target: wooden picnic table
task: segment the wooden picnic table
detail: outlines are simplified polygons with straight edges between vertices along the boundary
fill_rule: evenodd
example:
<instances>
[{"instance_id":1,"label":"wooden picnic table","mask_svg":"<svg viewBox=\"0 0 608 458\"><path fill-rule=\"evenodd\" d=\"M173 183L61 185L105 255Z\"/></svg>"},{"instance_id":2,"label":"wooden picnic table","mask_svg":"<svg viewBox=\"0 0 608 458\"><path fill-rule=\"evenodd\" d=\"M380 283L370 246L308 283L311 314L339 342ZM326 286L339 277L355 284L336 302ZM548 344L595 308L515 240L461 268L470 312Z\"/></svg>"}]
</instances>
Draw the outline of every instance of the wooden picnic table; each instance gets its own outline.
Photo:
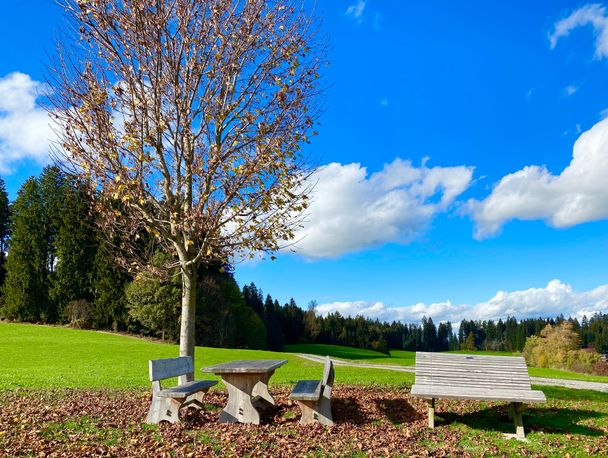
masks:
<instances>
[{"instance_id":1,"label":"wooden picnic table","mask_svg":"<svg viewBox=\"0 0 608 458\"><path fill-rule=\"evenodd\" d=\"M275 407L275 402L268 390L268 382L275 370L288 362L288 360L239 360L202 368L203 372L220 375L227 388L229 396L228 403L220 415L220 423L233 423L234 422L260 424L260 415L259 411Z\"/></svg>"}]
</instances>

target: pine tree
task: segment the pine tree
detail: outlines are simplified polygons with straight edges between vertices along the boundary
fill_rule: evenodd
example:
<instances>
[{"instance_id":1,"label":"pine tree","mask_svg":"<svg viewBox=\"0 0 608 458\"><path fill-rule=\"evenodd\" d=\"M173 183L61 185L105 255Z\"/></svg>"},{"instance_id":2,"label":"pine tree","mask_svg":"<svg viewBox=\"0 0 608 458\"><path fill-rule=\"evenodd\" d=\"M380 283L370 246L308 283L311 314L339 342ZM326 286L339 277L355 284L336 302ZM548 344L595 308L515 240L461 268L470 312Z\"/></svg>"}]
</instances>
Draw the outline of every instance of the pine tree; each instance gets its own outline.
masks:
<instances>
[{"instance_id":1,"label":"pine tree","mask_svg":"<svg viewBox=\"0 0 608 458\"><path fill-rule=\"evenodd\" d=\"M55 218L56 233L54 237L52 249L56 258L56 264L55 271L51 279L50 299L57 307L57 314L61 318L63 309L70 301L83 300L92 301L91 272L96 251L96 234L90 214L91 207L86 190L81 183L72 183L63 187L63 196L61 208Z\"/></svg>"},{"instance_id":2,"label":"pine tree","mask_svg":"<svg viewBox=\"0 0 608 458\"><path fill-rule=\"evenodd\" d=\"M128 276L125 271L119 268L116 264L111 253L112 248L101 234L98 234L97 249L94 257L90 280L92 297L95 311L95 325L99 328L107 328L111 327L116 330L124 326L126 321L125 289L125 285L128 280Z\"/></svg>"},{"instance_id":3,"label":"pine tree","mask_svg":"<svg viewBox=\"0 0 608 458\"><path fill-rule=\"evenodd\" d=\"M53 319L47 306L48 296L47 265L47 242L45 230L45 219L44 206L38 181L32 177L26 181L19 191L12 208L11 237L6 265L6 280L4 286L4 302L2 315L10 319L25 321L49 321Z\"/></svg>"},{"instance_id":4,"label":"pine tree","mask_svg":"<svg viewBox=\"0 0 608 458\"><path fill-rule=\"evenodd\" d=\"M473 332L469 332L465 340L463 347L464 350L474 351L478 349L475 345L475 337Z\"/></svg>"},{"instance_id":5,"label":"pine tree","mask_svg":"<svg viewBox=\"0 0 608 458\"><path fill-rule=\"evenodd\" d=\"M0 179L0 291L4 283L6 271L5 272L5 267L9 230L10 212L8 195L6 191L5 183L1 177Z\"/></svg>"}]
</instances>

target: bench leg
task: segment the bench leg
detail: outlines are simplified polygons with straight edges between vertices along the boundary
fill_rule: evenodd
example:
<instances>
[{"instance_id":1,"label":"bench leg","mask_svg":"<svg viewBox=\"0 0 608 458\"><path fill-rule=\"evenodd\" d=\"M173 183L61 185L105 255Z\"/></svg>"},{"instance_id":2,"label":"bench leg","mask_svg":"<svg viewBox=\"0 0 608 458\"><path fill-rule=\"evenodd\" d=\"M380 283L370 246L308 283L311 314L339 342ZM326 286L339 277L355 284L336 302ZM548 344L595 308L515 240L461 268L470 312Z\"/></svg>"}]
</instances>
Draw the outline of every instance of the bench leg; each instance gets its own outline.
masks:
<instances>
[{"instance_id":1,"label":"bench leg","mask_svg":"<svg viewBox=\"0 0 608 458\"><path fill-rule=\"evenodd\" d=\"M334 425L331 409L331 400L324 396L318 401L305 401L297 400L298 404L302 413L301 417L300 424L304 425L318 422L324 425L329 426Z\"/></svg>"},{"instance_id":2,"label":"bench leg","mask_svg":"<svg viewBox=\"0 0 608 458\"><path fill-rule=\"evenodd\" d=\"M182 405L182 407L193 407L197 409L203 409L204 407L203 401L204 395L209 389L204 389L187 397L185 401Z\"/></svg>"},{"instance_id":3,"label":"bench leg","mask_svg":"<svg viewBox=\"0 0 608 458\"><path fill-rule=\"evenodd\" d=\"M179 410L183 400L178 400L171 398L166 398L153 395L152 401L148 415L146 419L146 423L151 424L157 424L163 421L167 421L171 423L180 423L179 416Z\"/></svg>"},{"instance_id":4,"label":"bench leg","mask_svg":"<svg viewBox=\"0 0 608 458\"><path fill-rule=\"evenodd\" d=\"M434 428L435 424L435 398L427 400L428 406L428 427L430 428Z\"/></svg>"},{"instance_id":5,"label":"bench leg","mask_svg":"<svg viewBox=\"0 0 608 458\"><path fill-rule=\"evenodd\" d=\"M519 439L525 439L525 435L522 416L523 406L521 402L515 402L511 404L511 410L516 431L516 437Z\"/></svg>"},{"instance_id":6,"label":"bench leg","mask_svg":"<svg viewBox=\"0 0 608 458\"><path fill-rule=\"evenodd\" d=\"M517 439L521 441L527 442L525 435L522 417L522 413L524 409L523 403L519 402L512 402L509 406L509 417L513 419L514 424L516 433L514 434L502 434L506 438L513 438Z\"/></svg>"}]
</instances>

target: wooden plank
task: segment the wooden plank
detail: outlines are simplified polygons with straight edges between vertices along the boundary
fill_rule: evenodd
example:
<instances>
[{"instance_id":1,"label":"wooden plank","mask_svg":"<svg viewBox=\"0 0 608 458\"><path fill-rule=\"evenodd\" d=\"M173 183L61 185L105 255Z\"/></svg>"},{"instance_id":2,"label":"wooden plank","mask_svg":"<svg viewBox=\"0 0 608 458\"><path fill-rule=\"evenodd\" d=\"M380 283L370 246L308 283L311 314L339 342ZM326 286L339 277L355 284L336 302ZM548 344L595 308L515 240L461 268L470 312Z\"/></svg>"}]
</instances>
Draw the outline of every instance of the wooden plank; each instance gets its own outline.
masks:
<instances>
[{"instance_id":1,"label":"wooden plank","mask_svg":"<svg viewBox=\"0 0 608 458\"><path fill-rule=\"evenodd\" d=\"M187 397L202 390L206 390L218 383L218 381L204 380L190 382L171 388L163 389L157 394L162 397L174 398L178 399Z\"/></svg>"},{"instance_id":2,"label":"wooden plank","mask_svg":"<svg viewBox=\"0 0 608 458\"><path fill-rule=\"evenodd\" d=\"M290 395L289 394L289 399L315 401L320 399L321 395L322 384L320 380L303 380L297 382Z\"/></svg>"},{"instance_id":3,"label":"wooden plank","mask_svg":"<svg viewBox=\"0 0 608 458\"><path fill-rule=\"evenodd\" d=\"M486 380L499 380L507 378L508 379L525 381L530 380L529 374L523 374L508 372L498 373L496 372L486 373L482 371L468 371L464 370L460 371L449 371L436 371L432 372L428 371L414 373L418 377L454 377L466 379L478 379L482 378Z\"/></svg>"},{"instance_id":4,"label":"wooden plank","mask_svg":"<svg viewBox=\"0 0 608 458\"><path fill-rule=\"evenodd\" d=\"M243 360L235 361L202 368L203 372L218 374L228 374L241 373L245 374L254 373L263 373L270 372L280 367L288 362L288 360Z\"/></svg>"},{"instance_id":5,"label":"wooden plank","mask_svg":"<svg viewBox=\"0 0 608 458\"><path fill-rule=\"evenodd\" d=\"M422 352L418 351L420 352L416 352L416 356L422 359L435 359L433 358L442 359L464 359L462 358L471 359L479 359L488 361L495 360L503 360L508 361L521 360L525 359L521 356L501 356L491 355L469 354L448 353L428 352Z\"/></svg>"},{"instance_id":6,"label":"wooden plank","mask_svg":"<svg viewBox=\"0 0 608 458\"><path fill-rule=\"evenodd\" d=\"M529 375L526 373L507 371L500 372L496 371L470 370L463 369L456 370L452 369L447 369L439 371L432 371L424 370L416 371L414 375L421 376L439 376L443 375L466 376L473 378L481 375L482 376L487 379L499 379L506 376L511 378L524 380L529 379Z\"/></svg>"},{"instance_id":7,"label":"wooden plank","mask_svg":"<svg viewBox=\"0 0 608 458\"><path fill-rule=\"evenodd\" d=\"M436 379L416 379L416 383L422 385L441 385L452 386L456 385L469 386L483 386L496 387L503 386L506 388L512 387L519 390L533 389L529 383L510 383L509 381L499 382L486 382L482 380L465 380L454 378L440 379L434 378Z\"/></svg>"},{"instance_id":8,"label":"wooden plank","mask_svg":"<svg viewBox=\"0 0 608 458\"><path fill-rule=\"evenodd\" d=\"M464 367L474 369L501 370L499 371L517 371L526 372L522 369L526 368L525 363L518 365L483 364L477 363L473 364L465 361L461 361L459 362L453 362L442 364L436 363L425 365L418 363L419 369L426 370L438 370L444 368L462 368Z\"/></svg>"},{"instance_id":9,"label":"wooden plank","mask_svg":"<svg viewBox=\"0 0 608 458\"><path fill-rule=\"evenodd\" d=\"M503 389L499 390L495 389L475 389L467 387L439 387L415 384L412 388L411 393L414 396L430 399L434 398L457 399L482 400L490 400L513 402L546 402L546 397L542 391L509 390Z\"/></svg>"},{"instance_id":10,"label":"wooden plank","mask_svg":"<svg viewBox=\"0 0 608 458\"><path fill-rule=\"evenodd\" d=\"M150 381L156 381L187 374L192 374L194 370L193 358L189 356L185 357L182 357L154 360L149 360L149 369Z\"/></svg>"}]
</instances>

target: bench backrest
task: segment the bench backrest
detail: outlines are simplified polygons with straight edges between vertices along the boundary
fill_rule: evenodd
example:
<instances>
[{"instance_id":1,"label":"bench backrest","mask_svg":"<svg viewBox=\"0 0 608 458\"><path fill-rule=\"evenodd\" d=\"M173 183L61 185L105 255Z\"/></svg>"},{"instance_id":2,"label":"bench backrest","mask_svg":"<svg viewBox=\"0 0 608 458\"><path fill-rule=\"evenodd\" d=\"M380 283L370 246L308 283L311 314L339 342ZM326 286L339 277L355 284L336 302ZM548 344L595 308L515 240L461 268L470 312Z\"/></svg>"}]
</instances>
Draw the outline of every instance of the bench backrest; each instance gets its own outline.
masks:
<instances>
[{"instance_id":1,"label":"bench backrest","mask_svg":"<svg viewBox=\"0 0 608 458\"><path fill-rule=\"evenodd\" d=\"M530 379L524 357L512 357L421 352L417 352L415 372L416 378L416 384L438 386L462 387L488 389L531 390Z\"/></svg>"},{"instance_id":2,"label":"bench backrest","mask_svg":"<svg viewBox=\"0 0 608 458\"><path fill-rule=\"evenodd\" d=\"M151 382L188 374L193 374L194 368L193 358L190 356L182 357L154 360L149 360L149 374Z\"/></svg>"},{"instance_id":3,"label":"bench backrest","mask_svg":"<svg viewBox=\"0 0 608 458\"><path fill-rule=\"evenodd\" d=\"M322 381L322 385L327 387L332 388L334 383L334 372L333 363L327 355L325 361L323 377Z\"/></svg>"}]
</instances>

